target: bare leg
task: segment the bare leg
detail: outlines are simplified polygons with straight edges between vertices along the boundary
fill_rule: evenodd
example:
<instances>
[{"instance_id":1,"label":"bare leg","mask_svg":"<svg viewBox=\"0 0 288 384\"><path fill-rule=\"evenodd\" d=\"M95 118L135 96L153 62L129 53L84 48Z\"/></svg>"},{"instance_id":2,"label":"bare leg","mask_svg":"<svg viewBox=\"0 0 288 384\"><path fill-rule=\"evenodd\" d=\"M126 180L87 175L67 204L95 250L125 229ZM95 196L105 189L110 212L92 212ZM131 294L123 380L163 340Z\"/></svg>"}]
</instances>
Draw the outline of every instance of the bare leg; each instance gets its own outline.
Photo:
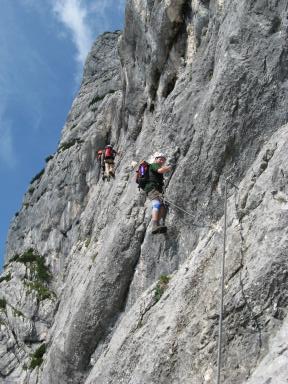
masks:
<instances>
[{"instance_id":1,"label":"bare leg","mask_svg":"<svg viewBox=\"0 0 288 384\"><path fill-rule=\"evenodd\" d=\"M159 222L161 218L164 226L165 224L166 212L166 208L162 205L159 212Z\"/></svg>"},{"instance_id":2,"label":"bare leg","mask_svg":"<svg viewBox=\"0 0 288 384\"><path fill-rule=\"evenodd\" d=\"M105 175L108 179L109 177L109 163L105 162Z\"/></svg>"},{"instance_id":3,"label":"bare leg","mask_svg":"<svg viewBox=\"0 0 288 384\"><path fill-rule=\"evenodd\" d=\"M115 173L114 168L114 163L110 163L109 166L109 174L114 177Z\"/></svg>"},{"instance_id":4,"label":"bare leg","mask_svg":"<svg viewBox=\"0 0 288 384\"><path fill-rule=\"evenodd\" d=\"M161 218L160 214L160 210L152 209L152 221L159 223L160 218Z\"/></svg>"}]
</instances>

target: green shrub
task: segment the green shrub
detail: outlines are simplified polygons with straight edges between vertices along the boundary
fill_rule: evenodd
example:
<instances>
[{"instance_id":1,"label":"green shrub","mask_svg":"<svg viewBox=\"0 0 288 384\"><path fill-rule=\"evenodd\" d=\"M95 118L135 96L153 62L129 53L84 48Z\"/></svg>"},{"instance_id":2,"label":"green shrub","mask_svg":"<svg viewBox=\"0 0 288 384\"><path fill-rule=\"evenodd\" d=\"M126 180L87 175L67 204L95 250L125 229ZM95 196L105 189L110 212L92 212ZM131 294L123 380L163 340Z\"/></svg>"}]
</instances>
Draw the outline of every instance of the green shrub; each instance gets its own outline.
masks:
<instances>
[{"instance_id":1,"label":"green shrub","mask_svg":"<svg viewBox=\"0 0 288 384\"><path fill-rule=\"evenodd\" d=\"M1 298L0 301L0 309L5 309L7 304L6 299L5 298Z\"/></svg>"},{"instance_id":2,"label":"green shrub","mask_svg":"<svg viewBox=\"0 0 288 384\"><path fill-rule=\"evenodd\" d=\"M35 253L34 252L33 248L30 248L26 251L20 256L15 260L18 262L20 262L25 264L29 262L33 262L37 260L37 256L39 256Z\"/></svg>"},{"instance_id":3,"label":"green shrub","mask_svg":"<svg viewBox=\"0 0 288 384\"><path fill-rule=\"evenodd\" d=\"M51 275L49 269L45 264L45 260L44 257L40 256L39 257L36 262L37 264L37 276L39 280L49 282L51 278Z\"/></svg>"},{"instance_id":4,"label":"green shrub","mask_svg":"<svg viewBox=\"0 0 288 384\"><path fill-rule=\"evenodd\" d=\"M13 313L14 317L25 317L23 313L19 310L13 307Z\"/></svg>"},{"instance_id":5,"label":"green shrub","mask_svg":"<svg viewBox=\"0 0 288 384\"><path fill-rule=\"evenodd\" d=\"M91 257L91 261L94 263L98 254L98 252L95 252Z\"/></svg>"},{"instance_id":6,"label":"green shrub","mask_svg":"<svg viewBox=\"0 0 288 384\"><path fill-rule=\"evenodd\" d=\"M45 158L45 162L47 163L52 159L53 159L54 156L52 155L50 155Z\"/></svg>"},{"instance_id":7,"label":"green shrub","mask_svg":"<svg viewBox=\"0 0 288 384\"><path fill-rule=\"evenodd\" d=\"M49 282L51 275L49 271L49 269L45 264L45 260L43 256L39 255L37 251L36 251L32 248L31 248L26 251L20 256L19 255L15 255L10 261L14 261L19 262L24 264L31 263L31 268L32 272L34 272L36 280L42 281Z\"/></svg>"},{"instance_id":8,"label":"green shrub","mask_svg":"<svg viewBox=\"0 0 288 384\"><path fill-rule=\"evenodd\" d=\"M32 184L37 180L41 178L45 171L44 167L40 172L35 175L30 182L30 184Z\"/></svg>"},{"instance_id":9,"label":"green shrub","mask_svg":"<svg viewBox=\"0 0 288 384\"><path fill-rule=\"evenodd\" d=\"M51 274L48 267L45 264L45 258L36 251L32 247L20 255L16 254L9 262L17 262L25 264L29 264L29 268L32 276L32 280L25 283L26 286L31 290L36 291L37 296L40 301L50 298L56 297L56 294L48 289L47 285L51 279Z\"/></svg>"},{"instance_id":10,"label":"green shrub","mask_svg":"<svg viewBox=\"0 0 288 384\"><path fill-rule=\"evenodd\" d=\"M34 353L30 355L31 359L30 366L28 367L32 370L37 367L41 365L43 362L43 356L46 351L46 346L44 342Z\"/></svg>"},{"instance_id":11,"label":"green shrub","mask_svg":"<svg viewBox=\"0 0 288 384\"><path fill-rule=\"evenodd\" d=\"M15 262L19 259L20 255L19 254L15 254L9 261L9 264L11 262Z\"/></svg>"},{"instance_id":12,"label":"green shrub","mask_svg":"<svg viewBox=\"0 0 288 384\"><path fill-rule=\"evenodd\" d=\"M209 81L211 81L213 77L213 69L210 69L207 74L207 77Z\"/></svg>"},{"instance_id":13,"label":"green shrub","mask_svg":"<svg viewBox=\"0 0 288 384\"><path fill-rule=\"evenodd\" d=\"M170 277L166 275L161 275L159 278L159 279L155 288L154 297L155 301L158 302L162 296L165 290L167 289L169 281L170 281Z\"/></svg>"},{"instance_id":14,"label":"green shrub","mask_svg":"<svg viewBox=\"0 0 288 384\"><path fill-rule=\"evenodd\" d=\"M2 277L0 277L0 283L4 281L8 282L9 281L11 280L11 273L9 272L8 274Z\"/></svg>"},{"instance_id":15,"label":"green shrub","mask_svg":"<svg viewBox=\"0 0 288 384\"><path fill-rule=\"evenodd\" d=\"M43 285L41 282L37 281L32 281L34 282L28 282L25 284L30 290L34 290L36 293L39 301L42 301L46 299L51 299L54 297L56 297L56 294Z\"/></svg>"}]
</instances>

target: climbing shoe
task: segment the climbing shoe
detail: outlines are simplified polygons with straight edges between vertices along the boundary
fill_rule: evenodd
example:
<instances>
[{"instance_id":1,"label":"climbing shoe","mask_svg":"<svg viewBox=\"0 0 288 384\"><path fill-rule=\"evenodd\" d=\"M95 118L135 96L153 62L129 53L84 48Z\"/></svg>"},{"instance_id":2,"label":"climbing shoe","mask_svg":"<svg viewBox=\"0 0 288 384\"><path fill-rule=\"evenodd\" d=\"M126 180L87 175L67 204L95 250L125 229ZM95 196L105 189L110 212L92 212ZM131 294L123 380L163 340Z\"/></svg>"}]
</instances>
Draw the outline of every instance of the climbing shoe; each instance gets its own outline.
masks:
<instances>
[{"instance_id":1,"label":"climbing shoe","mask_svg":"<svg viewBox=\"0 0 288 384\"><path fill-rule=\"evenodd\" d=\"M159 233L159 230L161 227L158 222L152 222L152 228L151 233L154 234Z\"/></svg>"},{"instance_id":2,"label":"climbing shoe","mask_svg":"<svg viewBox=\"0 0 288 384\"><path fill-rule=\"evenodd\" d=\"M157 233L166 233L167 231L167 227L165 225L161 225L160 224L159 229Z\"/></svg>"},{"instance_id":3,"label":"climbing shoe","mask_svg":"<svg viewBox=\"0 0 288 384\"><path fill-rule=\"evenodd\" d=\"M151 233L154 234L162 233L166 233L167 231L167 227L162 225L156 224L157 223L153 224Z\"/></svg>"},{"instance_id":4,"label":"climbing shoe","mask_svg":"<svg viewBox=\"0 0 288 384\"><path fill-rule=\"evenodd\" d=\"M161 232L162 233L167 233L167 227L164 225L160 226L162 227Z\"/></svg>"}]
</instances>

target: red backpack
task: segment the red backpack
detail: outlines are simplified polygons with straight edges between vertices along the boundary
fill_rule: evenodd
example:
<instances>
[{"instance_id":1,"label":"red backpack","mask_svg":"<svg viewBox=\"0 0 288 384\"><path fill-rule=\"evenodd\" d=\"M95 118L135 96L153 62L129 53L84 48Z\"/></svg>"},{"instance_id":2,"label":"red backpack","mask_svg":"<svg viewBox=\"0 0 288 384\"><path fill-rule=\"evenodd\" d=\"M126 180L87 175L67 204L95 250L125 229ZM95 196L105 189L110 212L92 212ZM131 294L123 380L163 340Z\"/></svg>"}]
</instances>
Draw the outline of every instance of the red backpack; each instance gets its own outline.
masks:
<instances>
[{"instance_id":1,"label":"red backpack","mask_svg":"<svg viewBox=\"0 0 288 384\"><path fill-rule=\"evenodd\" d=\"M104 153L105 158L114 158L113 148L111 147L105 147L105 155Z\"/></svg>"}]
</instances>

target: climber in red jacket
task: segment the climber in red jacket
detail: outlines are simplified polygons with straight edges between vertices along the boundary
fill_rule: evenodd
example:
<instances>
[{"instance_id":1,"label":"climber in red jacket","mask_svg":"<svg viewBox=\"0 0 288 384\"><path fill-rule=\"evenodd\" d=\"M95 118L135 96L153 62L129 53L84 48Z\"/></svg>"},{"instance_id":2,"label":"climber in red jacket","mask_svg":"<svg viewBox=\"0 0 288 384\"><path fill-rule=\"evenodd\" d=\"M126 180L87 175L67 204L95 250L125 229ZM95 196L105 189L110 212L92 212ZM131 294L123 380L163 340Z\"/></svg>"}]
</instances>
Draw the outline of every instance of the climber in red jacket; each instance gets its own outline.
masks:
<instances>
[{"instance_id":1,"label":"climber in red jacket","mask_svg":"<svg viewBox=\"0 0 288 384\"><path fill-rule=\"evenodd\" d=\"M102 171L102 176L103 180L105 179L110 180L110 176L114 178L115 176L115 166L114 161L115 157L118 153L114 150L113 146L109 144L103 149L105 150L100 150L99 149L97 158L101 165Z\"/></svg>"}]
</instances>

